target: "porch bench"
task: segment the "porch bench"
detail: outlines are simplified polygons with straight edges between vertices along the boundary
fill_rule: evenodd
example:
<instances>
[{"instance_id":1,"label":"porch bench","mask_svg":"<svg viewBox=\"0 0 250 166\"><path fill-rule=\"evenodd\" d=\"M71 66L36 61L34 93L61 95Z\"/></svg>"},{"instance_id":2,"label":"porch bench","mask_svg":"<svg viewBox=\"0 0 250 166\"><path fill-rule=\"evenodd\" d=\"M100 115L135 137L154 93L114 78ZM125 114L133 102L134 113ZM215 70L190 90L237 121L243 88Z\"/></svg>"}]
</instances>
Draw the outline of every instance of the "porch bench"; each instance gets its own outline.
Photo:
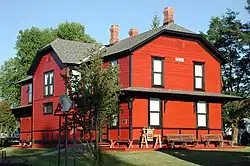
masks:
<instances>
[{"instance_id":1,"label":"porch bench","mask_svg":"<svg viewBox=\"0 0 250 166\"><path fill-rule=\"evenodd\" d=\"M114 148L115 144L122 143L126 143L128 146L128 148L133 148L133 140L111 140L110 138L109 142L110 140L110 148Z\"/></svg>"},{"instance_id":2,"label":"porch bench","mask_svg":"<svg viewBox=\"0 0 250 166\"><path fill-rule=\"evenodd\" d=\"M210 143L213 143L215 146L224 147L225 142L226 143L231 147L233 146L232 141L228 140L223 140L223 138L222 134L202 134L201 137L201 141L204 143L205 147L210 147Z\"/></svg>"},{"instance_id":3,"label":"porch bench","mask_svg":"<svg viewBox=\"0 0 250 166\"><path fill-rule=\"evenodd\" d=\"M193 134L169 134L171 135L166 135L165 138L167 142L167 146L173 148L174 148L176 143L181 143L182 147L187 147L188 143L194 145L194 147L199 147L199 144L200 140L196 139L195 139Z\"/></svg>"}]
</instances>

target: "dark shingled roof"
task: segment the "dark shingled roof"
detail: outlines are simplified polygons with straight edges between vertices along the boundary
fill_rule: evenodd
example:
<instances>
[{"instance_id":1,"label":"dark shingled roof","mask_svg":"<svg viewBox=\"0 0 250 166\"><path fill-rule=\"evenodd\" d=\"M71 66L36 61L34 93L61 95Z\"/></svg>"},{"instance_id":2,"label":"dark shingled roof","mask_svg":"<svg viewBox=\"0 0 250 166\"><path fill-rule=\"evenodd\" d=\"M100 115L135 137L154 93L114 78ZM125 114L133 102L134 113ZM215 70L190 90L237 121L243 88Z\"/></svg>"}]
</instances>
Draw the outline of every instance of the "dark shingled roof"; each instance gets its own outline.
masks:
<instances>
[{"instance_id":1,"label":"dark shingled roof","mask_svg":"<svg viewBox=\"0 0 250 166\"><path fill-rule=\"evenodd\" d=\"M164 30L179 32L192 34L196 34L196 33L189 30L172 22L170 23L162 26L156 29L147 31L143 33L136 35L137 36L127 38L118 42L111 46L106 48L106 52L104 56L106 56L124 51L130 49L151 37L159 33Z\"/></svg>"},{"instance_id":2,"label":"dark shingled roof","mask_svg":"<svg viewBox=\"0 0 250 166\"><path fill-rule=\"evenodd\" d=\"M31 80L32 78L33 80L33 76L29 76L31 75L28 76L21 80L16 83L20 83Z\"/></svg>"},{"instance_id":3,"label":"dark shingled roof","mask_svg":"<svg viewBox=\"0 0 250 166\"><path fill-rule=\"evenodd\" d=\"M41 51L49 47L51 47L57 54L60 59L63 63L69 63L76 64L80 63L87 56L83 53L85 52L90 48L94 46L94 44L86 43L78 41L73 41L60 39L58 38L49 44L44 47L39 51Z\"/></svg>"},{"instance_id":4,"label":"dark shingled roof","mask_svg":"<svg viewBox=\"0 0 250 166\"><path fill-rule=\"evenodd\" d=\"M197 91L190 91L176 90L172 90L156 88L150 88L132 87L127 87L129 88L125 88L121 89L121 91L136 92L156 93L162 94L166 94L183 95L189 96L206 97L214 97L227 99L238 100L242 99L242 97L229 95L218 93L205 92Z\"/></svg>"}]
</instances>

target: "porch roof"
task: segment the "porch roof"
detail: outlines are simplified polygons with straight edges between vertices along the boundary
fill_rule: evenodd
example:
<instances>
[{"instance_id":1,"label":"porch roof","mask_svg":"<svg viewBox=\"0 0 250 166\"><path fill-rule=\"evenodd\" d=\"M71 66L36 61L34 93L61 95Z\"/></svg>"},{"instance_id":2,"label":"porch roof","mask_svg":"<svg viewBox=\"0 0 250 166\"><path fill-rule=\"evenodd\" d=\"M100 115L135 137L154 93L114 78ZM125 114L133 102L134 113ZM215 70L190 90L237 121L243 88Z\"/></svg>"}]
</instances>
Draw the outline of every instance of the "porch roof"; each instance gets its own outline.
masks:
<instances>
[{"instance_id":1,"label":"porch roof","mask_svg":"<svg viewBox=\"0 0 250 166\"><path fill-rule=\"evenodd\" d=\"M176 90L172 90L157 88L149 88L133 87L129 87L127 88L122 88L121 91L131 95L131 96L138 97L146 97L148 96L153 97L157 97L168 100L186 100L191 101L204 100L212 102L218 102L231 101L244 99L242 97L229 95L218 93L207 92L197 91L190 91Z\"/></svg>"},{"instance_id":2,"label":"porch roof","mask_svg":"<svg viewBox=\"0 0 250 166\"><path fill-rule=\"evenodd\" d=\"M11 108L11 110L15 117L28 117L32 115L32 104L28 104L30 105L25 105L13 108Z\"/></svg>"}]
</instances>

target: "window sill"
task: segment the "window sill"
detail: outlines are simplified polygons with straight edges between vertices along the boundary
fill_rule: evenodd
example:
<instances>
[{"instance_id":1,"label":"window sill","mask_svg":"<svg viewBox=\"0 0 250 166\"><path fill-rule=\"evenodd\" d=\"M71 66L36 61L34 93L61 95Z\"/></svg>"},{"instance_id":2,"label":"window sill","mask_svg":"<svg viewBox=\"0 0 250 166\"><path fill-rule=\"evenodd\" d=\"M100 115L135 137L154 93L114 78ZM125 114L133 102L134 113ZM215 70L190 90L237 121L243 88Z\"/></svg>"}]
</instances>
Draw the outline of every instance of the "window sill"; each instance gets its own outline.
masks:
<instances>
[{"instance_id":1,"label":"window sill","mask_svg":"<svg viewBox=\"0 0 250 166\"><path fill-rule=\"evenodd\" d=\"M197 127L197 129L208 129L208 127Z\"/></svg>"},{"instance_id":2,"label":"window sill","mask_svg":"<svg viewBox=\"0 0 250 166\"><path fill-rule=\"evenodd\" d=\"M194 88L194 91L205 91L205 89L200 89Z\"/></svg>"},{"instance_id":3,"label":"window sill","mask_svg":"<svg viewBox=\"0 0 250 166\"><path fill-rule=\"evenodd\" d=\"M164 88L164 86L162 85L152 85L153 88Z\"/></svg>"},{"instance_id":4,"label":"window sill","mask_svg":"<svg viewBox=\"0 0 250 166\"><path fill-rule=\"evenodd\" d=\"M157 125L149 125L150 128L159 129L163 128L159 125L155 126Z\"/></svg>"},{"instance_id":5,"label":"window sill","mask_svg":"<svg viewBox=\"0 0 250 166\"><path fill-rule=\"evenodd\" d=\"M48 98L54 96L54 94L50 95L44 95L44 98Z\"/></svg>"},{"instance_id":6,"label":"window sill","mask_svg":"<svg viewBox=\"0 0 250 166\"><path fill-rule=\"evenodd\" d=\"M120 127L116 126L110 126L109 129L118 129Z\"/></svg>"},{"instance_id":7,"label":"window sill","mask_svg":"<svg viewBox=\"0 0 250 166\"><path fill-rule=\"evenodd\" d=\"M52 115L54 113L50 112L52 113L43 113L43 115Z\"/></svg>"}]
</instances>

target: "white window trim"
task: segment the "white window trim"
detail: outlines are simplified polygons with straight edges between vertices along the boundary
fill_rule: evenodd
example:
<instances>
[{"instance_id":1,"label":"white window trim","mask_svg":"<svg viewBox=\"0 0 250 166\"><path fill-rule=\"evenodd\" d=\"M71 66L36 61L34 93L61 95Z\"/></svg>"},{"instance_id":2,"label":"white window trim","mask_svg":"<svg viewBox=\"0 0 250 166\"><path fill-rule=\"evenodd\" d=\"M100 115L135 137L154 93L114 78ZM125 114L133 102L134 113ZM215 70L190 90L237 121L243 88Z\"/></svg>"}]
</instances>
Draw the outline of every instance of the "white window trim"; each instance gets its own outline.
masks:
<instances>
[{"instance_id":1,"label":"white window trim","mask_svg":"<svg viewBox=\"0 0 250 166\"><path fill-rule=\"evenodd\" d=\"M160 57L152 57L152 86L163 86L164 84L164 58ZM155 67L155 62L159 63L157 62L158 60L161 64L161 66L159 67ZM161 79L156 79L159 78ZM156 68L156 72L155 70ZM159 76L160 74L160 78Z\"/></svg>"},{"instance_id":2,"label":"white window trim","mask_svg":"<svg viewBox=\"0 0 250 166\"><path fill-rule=\"evenodd\" d=\"M207 103L203 101L200 101L195 103L196 105L195 104L196 111L196 115L197 127L200 128L207 128L209 123L208 120L209 120L208 118L209 114L209 110L208 103ZM200 111L199 108L203 108L198 106L200 104L205 104L205 111ZM199 119L202 120L198 117L204 117L205 115L205 122L199 122Z\"/></svg>"},{"instance_id":3,"label":"white window trim","mask_svg":"<svg viewBox=\"0 0 250 166\"><path fill-rule=\"evenodd\" d=\"M205 88L204 72L205 68L204 70L205 66L204 66L205 64L201 62L195 62L194 65L194 89L197 90L204 90ZM200 80L201 78L201 84L202 85L198 84L197 80ZM198 74L196 69L199 69L200 67L201 71L198 71ZM199 85L201 86L198 86Z\"/></svg>"},{"instance_id":4,"label":"white window trim","mask_svg":"<svg viewBox=\"0 0 250 166\"><path fill-rule=\"evenodd\" d=\"M161 100L157 98L150 98L149 101L149 112L148 114L149 118L148 116L149 122L149 126L154 126L158 127L157 126L159 127L161 124ZM150 110L152 109L151 105L151 101L158 101L159 105L159 110ZM156 116L154 115L158 114L158 122L157 124L153 122L152 121L151 117Z\"/></svg>"}]
</instances>

